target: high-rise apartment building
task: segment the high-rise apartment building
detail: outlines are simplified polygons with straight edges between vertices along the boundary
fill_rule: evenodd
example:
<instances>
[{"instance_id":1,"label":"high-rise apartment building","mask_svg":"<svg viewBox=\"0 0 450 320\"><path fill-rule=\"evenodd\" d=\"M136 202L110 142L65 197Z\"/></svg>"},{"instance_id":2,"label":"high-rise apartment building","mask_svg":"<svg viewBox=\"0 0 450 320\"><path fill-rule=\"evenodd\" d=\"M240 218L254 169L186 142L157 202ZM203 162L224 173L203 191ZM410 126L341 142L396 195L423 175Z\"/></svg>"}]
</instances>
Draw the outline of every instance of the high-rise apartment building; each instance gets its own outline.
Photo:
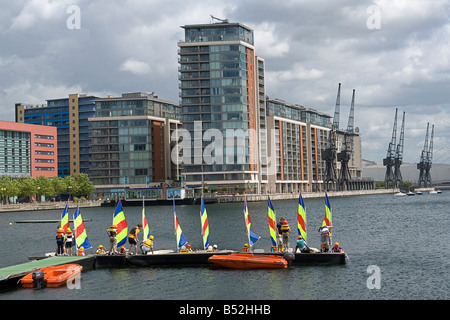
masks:
<instances>
[{"instance_id":1,"label":"high-rise apartment building","mask_svg":"<svg viewBox=\"0 0 450 320\"><path fill-rule=\"evenodd\" d=\"M185 40L179 43L179 74L183 129L189 132L191 140L191 151L183 150L184 180L187 185L199 185L203 183L218 185L238 185L259 184L261 179L259 129L264 116L259 107L265 107L259 103L264 100L264 61L255 56L253 30L239 23L226 23L190 25L183 26L185 33ZM214 149L209 145L214 142Z\"/></svg>"},{"instance_id":2,"label":"high-rise apartment building","mask_svg":"<svg viewBox=\"0 0 450 320\"><path fill-rule=\"evenodd\" d=\"M181 126L179 106L169 101L163 100L152 94L137 92L135 93L125 93L120 97L108 97L95 100L96 107L95 116L89 119L92 132L90 177L97 190L98 195L111 198L122 196L128 198L166 198L166 187L181 179L180 167L171 158L171 150L175 142L171 142L171 134Z\"/></svg>"},{"instance_id":3,"label":"high-rise apartment building","mask_svg":"<svg viewBox=\"0 0 450 320\"><path fill-rule=\"evenodd\" d=\"M324 168L321 150L326 147L328 135L330 131L330 116L312 109L303 106L291 104L278 99L271 99L267 97L267 115L268 149L267 156L269 160L268 171L268 193L297 193L301 191L311 191L320 190L323 180Z\"/></svg>"},{"instance_id":4,"label":"high-rise apartment building","mask_svg":"<svg viewBox=\"0 0 450 320\"><path fill-rule=\"evenodd\" d=\"M18 103L15 105L16 111L16 122L32 124L37 124L56 127L58 134L58 176L63 177L73 174L84 173L89 174L89 163L90 159L89 150L90 142L88 118L94 116L95 105L94 100L98 97L79 94L70 94L68 98L48 99L46 105L33 105Z\"/></svg>"}]
</instances>

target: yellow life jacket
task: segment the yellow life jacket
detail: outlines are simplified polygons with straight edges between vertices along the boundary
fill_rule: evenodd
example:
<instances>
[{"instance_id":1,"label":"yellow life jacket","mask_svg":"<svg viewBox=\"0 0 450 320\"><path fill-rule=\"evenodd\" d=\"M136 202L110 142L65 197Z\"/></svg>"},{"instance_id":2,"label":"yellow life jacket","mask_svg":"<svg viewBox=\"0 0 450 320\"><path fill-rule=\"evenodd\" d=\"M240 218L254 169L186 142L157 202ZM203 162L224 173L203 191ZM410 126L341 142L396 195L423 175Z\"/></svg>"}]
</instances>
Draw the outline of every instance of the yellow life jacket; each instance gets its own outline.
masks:
<instances>
[{"instance_id":1,"label":"yellow life jacket","mask_svg":"<svg viewBox=\"0 0 450 320\"><path fill-rule=\"evenodd\" d=\"M137 228L132 228L135 229L135 234L131 233L129 234L129 238L133 238L133 239L137 237L137 236L140 231L140 229L136 227Z\"/></svg>"},{"instance_id":2,"label":"yellow life jacket","mask_svg":"<svg viewBox=\"0 0 450 320\"><path fill-rule=\"evenodd\" d=\"M152 246L153 242L151 239L147 239L143 244L145 246L150 248Z\"/></svg>"}]
</instances>

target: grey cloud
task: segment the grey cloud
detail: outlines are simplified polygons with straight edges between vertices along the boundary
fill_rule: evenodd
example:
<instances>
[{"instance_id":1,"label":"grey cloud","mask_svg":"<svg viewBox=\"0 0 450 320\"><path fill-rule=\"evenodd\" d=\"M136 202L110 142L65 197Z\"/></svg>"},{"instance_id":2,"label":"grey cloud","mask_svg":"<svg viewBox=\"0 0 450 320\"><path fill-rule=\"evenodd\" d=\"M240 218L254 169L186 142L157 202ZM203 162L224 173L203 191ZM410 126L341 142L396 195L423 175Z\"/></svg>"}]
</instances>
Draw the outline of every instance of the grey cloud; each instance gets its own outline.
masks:
<instances>
[{"instance_id":1,"label":"grey cloud","mask_svg":"<svg viewBox=\"0 0 450 320\"><path fill-rule=\"evenodd\" d=\"M426 122L436 123L436 150L443 148L450 138L447 122L441 119L450 118L448 87L450 74L449 43L449 1L393 1L389 0L371 1L259 1L255 0L237 1L178 1L124 1L98 0L62 1L33 0L3 2L0 17L0 119L13 121L13 110L15 102L44 103L46 99L66 96L75 90L90 94L118 94L131 91L155 91L160 97L178 102L177 42L183 38L182 24L210 23L210 14L245 24L254 29L256 54L262 56L266 63L266 87L268 95L310 107L333 115L338 82L342 82L341 103L341 123L346 126L352 90L356 89L355 125L359 126L363 139L363 157L381 163L390 138L395 107L407 111L407 131L405 135L405 161L416 162L425 138L418 132L426 130ZM72 3L81 8L81 30L70 30L66 28L67 8ZM369 30L366 25L368 7L375 4L381 8L381 30Z\"/></svg>"}]
</instances>

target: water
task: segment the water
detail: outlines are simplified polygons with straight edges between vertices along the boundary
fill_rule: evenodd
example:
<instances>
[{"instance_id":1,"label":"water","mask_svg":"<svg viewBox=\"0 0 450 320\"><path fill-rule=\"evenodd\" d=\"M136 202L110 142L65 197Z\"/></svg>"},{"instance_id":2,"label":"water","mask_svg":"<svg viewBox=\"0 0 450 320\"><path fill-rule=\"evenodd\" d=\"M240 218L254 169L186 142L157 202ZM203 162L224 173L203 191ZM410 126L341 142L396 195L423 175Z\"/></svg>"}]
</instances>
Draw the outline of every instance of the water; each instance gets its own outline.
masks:
<instances>
[{"instance_id":1,"label":"water","mask_svg":"<svg viewBox=\"0 0 450 320\"><path fill-rule=\"evenodd\" d=\"M70 290L66 287L40 290L25 290L18 288L0 291L0 299L92 299L225 300L295 300L299 299L376 300L392 299L399 300L449 300L449 233L446 228L449 224L450 191L442 194L395 198L391 195L376 195L334 198L330 198L333 214L333 242L338 241L349 256L347 265L321 266L295 266L285 270L219 270L209 266L132 268L91 270L82 273L80 290ZM0 213L0 268L26 262L29 256L36 256L56 249L55 238L56 224L16 224L14 220L39 219L59 219L61 211L48 211ZM210 243L219 245L219 249L240 249L246 241L243 213L243 203L207 205L210 228ZM155 249L175 249L172 206L147 206L146 212L151 234L155 235ZM90 208L80 210L83 218L93 220L85 222L89 240L95 248L100 244L108 245L106 230L112 222L113 208ZM199 206L177 206L177 216L187 239L195 249L202 246ZM254 232L262 237L255 247L266 249L270 247L266 202L250 202L248 206ZM324 215L324 199L305 199L309 245L318 248L320 238L317 232ZM288 219L292 229L296 231L297 200L284 201L273 201L278 220L282 215ZM141 207L124 207L129 228L141 222ZM368 289L368 280L373 274L367 270L372 264L381 270L380 289ZM296 240L293 234L291 244Z\"/></svg>"}]
</instances>

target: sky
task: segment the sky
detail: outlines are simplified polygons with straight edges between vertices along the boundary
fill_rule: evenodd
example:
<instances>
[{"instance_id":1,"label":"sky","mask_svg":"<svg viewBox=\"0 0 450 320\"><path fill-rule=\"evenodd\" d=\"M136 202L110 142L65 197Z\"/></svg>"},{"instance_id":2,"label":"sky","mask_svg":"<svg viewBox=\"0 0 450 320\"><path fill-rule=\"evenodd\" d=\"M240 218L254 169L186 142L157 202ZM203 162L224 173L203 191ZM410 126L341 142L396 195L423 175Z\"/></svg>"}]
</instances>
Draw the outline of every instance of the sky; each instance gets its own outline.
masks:
<instances>
[{"instance_id":1,"label":"sky","mask_svg":"<svg viewBox=\"0 0 450 320\"><path fill-rule=\"evenodd\" d=\"M183 25L213 23L211 16L243 24L254 30L255 54L265 59L266 95L314 109L334 116L338 84L341 83L340 115L340 128L346 130L353 88L355 91L355 126L359 127L362 141L362 158L382 164L391 140L395 112L398 108L397 137L400 131L402 112L406 114L403 162L417 163L424 146L427 123L434 126L433 163L450 163L450 0L381 0L377 1L323 0L308 1L294 0L212 0L146 0L0 0L0 120L14 121L14 103L45 104L47 99L63 98L74 92L103 97L109 95L118 96L126 92L153 92L161 98L179 103L178 72L178 42L184 40Z\"/></svg>"}]
</instances>

